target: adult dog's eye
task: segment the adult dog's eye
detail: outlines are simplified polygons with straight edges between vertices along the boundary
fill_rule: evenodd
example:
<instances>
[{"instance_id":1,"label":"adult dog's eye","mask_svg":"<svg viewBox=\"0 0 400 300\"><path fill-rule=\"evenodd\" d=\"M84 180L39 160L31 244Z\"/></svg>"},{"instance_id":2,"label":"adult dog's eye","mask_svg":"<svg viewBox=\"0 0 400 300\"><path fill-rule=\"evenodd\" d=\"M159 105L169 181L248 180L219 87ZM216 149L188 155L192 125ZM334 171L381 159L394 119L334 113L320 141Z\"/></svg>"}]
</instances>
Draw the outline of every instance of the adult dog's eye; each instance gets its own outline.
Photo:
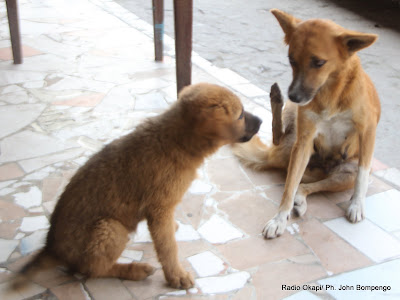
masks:
<instances>
[{"instance_id":1,"label":"adult dog's eye","mask_svg":"<svg viewBox=\"0 0 400 300\"><path fill-rule=\"evenodd\" d=\"M244 110L242 110L242 112L238 119L239 120L243 118L244 116Z\"/></svg>"},{"instance_id":2,"label":"adult dog's eye","mask_svg":"<svg viewBox=\"0 0 400 300\"><path fill-rule=\"evenodd\" d=\"M320 59L314 57L313 59L312 57L311 63L311 67L316 68L321 68L326 62L326 60Z\"/></svg>"}]
</instances>

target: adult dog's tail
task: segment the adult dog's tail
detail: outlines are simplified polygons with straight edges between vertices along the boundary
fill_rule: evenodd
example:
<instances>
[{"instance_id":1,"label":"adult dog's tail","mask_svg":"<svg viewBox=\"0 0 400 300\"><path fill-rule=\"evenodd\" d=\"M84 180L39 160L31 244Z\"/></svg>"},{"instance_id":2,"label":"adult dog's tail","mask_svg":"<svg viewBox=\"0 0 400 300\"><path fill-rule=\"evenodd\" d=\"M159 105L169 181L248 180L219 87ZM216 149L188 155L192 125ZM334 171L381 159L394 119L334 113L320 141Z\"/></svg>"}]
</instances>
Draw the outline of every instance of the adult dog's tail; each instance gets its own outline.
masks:
<instances>
[{"instance_id":1,"label":"adult dog's tail","mask_svg":"<svg viewBox=\"0 0 400 300\"><path fill-rule=\"evenodd\" d=\"M255 135L249 142L245 143L240 143L232 145L232 150L234 154L240 161L243 165L252 169L257 170L264 170L272 167L268 161L268 147L260 140L259 136Z\"/></svg>"},{"instance_id":2,"label":"adult dog's tail","mask_svg":"<svg viewBox=\"0 0 400 300\"><path fill-rule=\"evenodd\" d=\"M35 255L33 259L29 262L17 273L15 277L11 283L11 289L19 289L23 288L34 275L40 271L47 269L52 268L60 264L60 261L56 259L46 251L45 247L39 253Z\"/></svg>"}]
</instances>

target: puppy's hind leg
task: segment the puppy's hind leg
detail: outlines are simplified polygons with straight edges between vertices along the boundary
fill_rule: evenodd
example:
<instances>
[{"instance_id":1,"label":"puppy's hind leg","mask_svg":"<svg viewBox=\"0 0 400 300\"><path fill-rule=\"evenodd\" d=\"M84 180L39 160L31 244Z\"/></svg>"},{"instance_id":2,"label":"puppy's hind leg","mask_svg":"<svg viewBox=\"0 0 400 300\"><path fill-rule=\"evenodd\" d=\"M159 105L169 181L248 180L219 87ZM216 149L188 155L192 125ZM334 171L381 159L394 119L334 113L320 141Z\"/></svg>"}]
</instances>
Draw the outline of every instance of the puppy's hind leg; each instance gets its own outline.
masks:
<instances>
[{"instance_id":1,"label":"puppy's hind leg","mask_svg":"<svg viewBox=\"0 0 400 300\"><path fill-rule=\"evenodd\" d=\"M127 230L119 221L111 219L104 219L97 222L91 232L89 241L84 252L84 257L80 262L78 267L79 271L91 277L113 277L131 280L141 280L153 274L155 270L151 265L144 263L136 263L124 264L116 263L116 261L120 256L126 245L129 239Z\"/></svg>"}]
</instances>

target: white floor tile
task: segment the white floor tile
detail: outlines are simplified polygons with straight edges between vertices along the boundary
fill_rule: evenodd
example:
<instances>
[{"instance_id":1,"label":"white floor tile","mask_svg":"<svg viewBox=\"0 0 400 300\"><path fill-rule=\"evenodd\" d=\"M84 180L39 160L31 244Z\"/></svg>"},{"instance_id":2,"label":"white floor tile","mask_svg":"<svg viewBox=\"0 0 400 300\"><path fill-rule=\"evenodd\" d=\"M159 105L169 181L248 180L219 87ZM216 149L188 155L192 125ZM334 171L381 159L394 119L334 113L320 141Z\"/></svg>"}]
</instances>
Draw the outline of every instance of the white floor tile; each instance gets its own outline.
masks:
<instances>
[{"instance_id":1,"label":"white floor tile","mask_svg":"<svg viewBox=\"0 0 400 300\"><path fill-rule=\"evenodd\" d=\"M222 244L234 239L240 238L244 235L240 231L231 225L223 219L217 215L213 215L209 220L198 229L198 231L205 239L211 243L216 244Z\"/></svg>"},{"instance_id":2,"label":"white floor tile","mask_svg":"<svg viewBox=\"0 0 400 300\"><path fill-rule=\"evenodd\" d=\"M225 276L201 278L196 280L196 286L199 287L204 294L211 294L224 293L243 288L243 287L247 282L250 277L250 274L246 272L240 272L236 273L233 273Z\"/></svg>"},{"instance_id":3,"label":"white floor tile","mask_svg":"<svg viewBox=\"0 0 400 300\"><path fill-rule=\"evenodd\" d=\"M366 217L380 227L390 232L400 230L400 219L399 215L400 209L400 190L392 189L387 191L371 196L366 199Z\"/></svg>"},{"instance_id":4,"label":"white floor tile","mask_svg":"<svg viewBox=\"0 0 400 300\"><path fill-rule=\"evenodd\" d=\"M330 285L334 287L331 289L327 289L327 293L336 298L342 300L365 299L399 299L400 293L400 259L391 261L377 265L339 275L318 281L321 285ZM364 287L368 286L379 287L379 286L386 287L390 287L390 290L382 291L384 290L357 290L357 285ZM341 286L347 286L351 287L347 290L339 290Z\"/></svg>"},{"instance_id":5,"label":"white floor tile","mask_svg":"<svg viewBox=\"0 0 400 300\"><path fill-rule=\"evenodd\" d=\"M324 223L325 225L349 243L374 261L376 262L380 262L390 258L395 257L400 255L400 242L385 231L367 219L359 223L355 224L350 223L344 218L339 218L325 222Z\"/></svg>"},{"instance_id":6,"label":"white floor tile","mask_svg":"<svg viewBox=\"0 0 400 300\"><path fill-rule=\"evenodd\" d=\"M190 257L189 256L188 261L189 261L196 272L200 277L205 277L215 275L219 273L225 269L224 262L217 256L211 252L210 251L206 251Z\"/></svg>"}]
</instances>

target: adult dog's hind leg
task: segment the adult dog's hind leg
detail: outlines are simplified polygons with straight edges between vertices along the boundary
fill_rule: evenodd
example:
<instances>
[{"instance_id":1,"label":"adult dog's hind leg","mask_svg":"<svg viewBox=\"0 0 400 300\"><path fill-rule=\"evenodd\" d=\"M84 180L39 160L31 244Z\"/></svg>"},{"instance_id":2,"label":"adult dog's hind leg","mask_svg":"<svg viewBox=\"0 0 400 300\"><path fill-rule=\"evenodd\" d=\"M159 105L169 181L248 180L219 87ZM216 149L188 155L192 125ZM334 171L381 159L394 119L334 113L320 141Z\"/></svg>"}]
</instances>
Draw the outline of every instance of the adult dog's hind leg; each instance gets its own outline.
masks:
<instances>
[{"instance_id":1,"label":"adult dog's hind leg","mask_svg":"<svg viewBox=\"0 0 400 300\"><path fill-rule=\"evenodd\" d=\"M315 182L309 183L301 183L298 188L295 196L293 209L297 215L302 216L306 212L307 206L306 197L313 193L325 191L328 192L335 192L344 191L354 187L355 181L357 174L357 162L348 162L340 165L333 169L331 173L325 178L321 180Z\"/></svg>"},{"instance_id":2,"label":"adult dog's hind leg","mask_svg":"<svg viewBox=\"0 0 400 300\"><path fill-rule=\"evenodd\" d=\"M275 145L279 145L280 140L283 134L284 134L282 126L282 109L284 102L280 89L277 83L275 83L271 86L270 95L270 99L272 114L272 124L273 144Z\"/></svg>"}]
</instances>

